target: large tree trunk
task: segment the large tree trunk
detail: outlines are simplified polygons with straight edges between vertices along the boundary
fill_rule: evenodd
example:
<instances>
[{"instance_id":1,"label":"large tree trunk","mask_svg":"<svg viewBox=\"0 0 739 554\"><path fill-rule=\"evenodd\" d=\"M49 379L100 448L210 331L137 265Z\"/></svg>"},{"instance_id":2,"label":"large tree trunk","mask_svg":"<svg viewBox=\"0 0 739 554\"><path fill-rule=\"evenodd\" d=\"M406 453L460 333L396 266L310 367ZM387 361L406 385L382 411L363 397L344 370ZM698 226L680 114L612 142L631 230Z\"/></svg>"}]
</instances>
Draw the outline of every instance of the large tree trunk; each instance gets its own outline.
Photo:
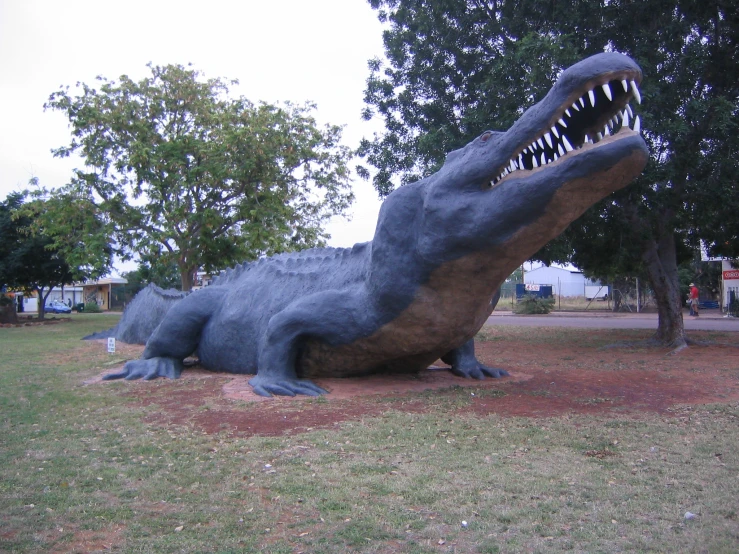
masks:
<instances>
[{"instance_id":1,"label":"large tree trunk","mask_svg":"<svg viewBox=\"0 0 739 554\"><path fill-rule=\"evenodd\" d=\"M636 240L641 242L641 254L655 298L658 310L658 328L653 338L669 346L682 347L687 345L684 327L677 263L677 253L675 237L673 211L669 208L653 212L653 224L649 224L638 213L636 204L632 203L624 206L625 212Z\"/></svg>"},{"instance_id":2,"label":"large tree trunk","mask_svg":"<svg viewBox=\"0 0 739 554\"><path fill-rule=\"evenodd\" d=\"M43 287L37 287L35 290L37 294L37 316L39 320L44 320L45 316L45 309L44 311L46 300L48 293L45 297L43 294Z\"/></svg>"},{"instance_id":3,"label":"large tree trunk","mask_svg":"<svg viewBox=\"0 0 739 554\"><path fill-rule=\"evenodd\" d=\"M683 320L682 303L679 284L677 265L675 238L673 233L666 232L657 240L651 239L644 241L644 247L642 255L655 296L658 309L658 328L654 336L656 340L675 347L681 347L686 345L686 340Z\"/></svg>"},{"instance_id":4,"label":"large tree trunk","mask_svg":"<svg viewBox=\"0 0 739 554\"><path fill-rule=\"evenodd\" d=\"M181 268L180 267L181 286L181 290L184 292L191 291L194 281L194 273L197 269Z\"/></svg>"}]
</instances>

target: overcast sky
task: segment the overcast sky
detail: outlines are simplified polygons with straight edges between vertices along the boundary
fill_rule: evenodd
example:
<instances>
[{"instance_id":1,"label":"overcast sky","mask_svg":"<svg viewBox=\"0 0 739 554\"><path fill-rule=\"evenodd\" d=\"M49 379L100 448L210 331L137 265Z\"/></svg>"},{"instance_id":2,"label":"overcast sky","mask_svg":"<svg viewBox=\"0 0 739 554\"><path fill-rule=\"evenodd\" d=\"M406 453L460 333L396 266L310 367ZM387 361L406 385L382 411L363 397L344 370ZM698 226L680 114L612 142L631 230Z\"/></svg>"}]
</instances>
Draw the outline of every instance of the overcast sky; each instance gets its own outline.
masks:
<instances>
[{"instance_id":1,"label":"overcast sky","mask_svg":"<svg viewBox=\"0 0 739 554\"><path fill-rule=\"evenodd\" d=\"M125 74L137 80L148 75L147 62L158 65L191 63L207 77L222 77L241 81L231 92L254 101L316 102L318 122L345 125L344 144L356 148L361 138L381 129L377 122L362 122L360 115L369 59L382 55L381 26L366 0L211 0L207 2L188 0L131 0L116 3L97 0L0 0L0 200L12 191L25 189L30 178L35 176L47 187L65 185L74 167L82 167L79 159L54 159L49 150L69 143L68 121L61 113L42 110L44 102L60 87L81 82L92 83L98 74L112 79ZM346 246L371 239L380 203L370 183L355 179L354 190L357 198L352 211L352 221L333 221L329 228L334 246Z\"/></svg>"}]
</instances>

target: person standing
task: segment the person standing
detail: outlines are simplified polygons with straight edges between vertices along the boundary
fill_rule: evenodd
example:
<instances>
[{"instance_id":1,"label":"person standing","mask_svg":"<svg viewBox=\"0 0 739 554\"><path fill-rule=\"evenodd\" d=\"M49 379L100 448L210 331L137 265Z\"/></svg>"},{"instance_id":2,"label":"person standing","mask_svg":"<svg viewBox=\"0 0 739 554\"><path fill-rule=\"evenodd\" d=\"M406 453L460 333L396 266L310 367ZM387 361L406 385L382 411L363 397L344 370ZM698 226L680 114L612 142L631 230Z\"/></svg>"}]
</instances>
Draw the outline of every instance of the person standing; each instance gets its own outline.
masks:
<instances>
[{"instance_id":1,"label":"person standing","mask_svg":"<svg viewBox=\"0 0 739 554\"><path fill-rule=\"evenodd\" d=\"M696 287L694 283L690 283L690 295L691 315L698 317L699 315L699 291L697 287Z\"/></svg>"}]
</instances>

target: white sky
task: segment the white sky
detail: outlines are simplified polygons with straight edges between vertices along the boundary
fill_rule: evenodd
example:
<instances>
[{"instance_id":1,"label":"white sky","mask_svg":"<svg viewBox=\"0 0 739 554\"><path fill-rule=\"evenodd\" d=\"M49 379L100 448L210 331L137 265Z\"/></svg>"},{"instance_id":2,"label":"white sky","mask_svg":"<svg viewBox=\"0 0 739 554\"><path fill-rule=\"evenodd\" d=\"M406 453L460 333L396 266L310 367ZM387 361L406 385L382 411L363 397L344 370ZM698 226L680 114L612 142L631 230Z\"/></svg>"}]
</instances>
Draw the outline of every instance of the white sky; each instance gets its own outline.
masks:
<instances>
[{"instance_id":1,"label":"white sky","mask_svg":"<svg viewBox=\"0 0 739 554\"><path fill-rule=\"evenodd\" d=\"M54 159L49 150L69 143L68 121L61 113L43 110L43 103L62 86L83 82L92 84L96 75L117 79L123 73L137 80L149 74L148 61L158 65L191 63L206 76L240 80L240 86L231 88L232 95L242 95L255 102L312 101L318 105L315 114L319 122L344 125L344 145L357 147L361 138L382 130L379 123L360 120L368 60L382 55L381 25L366 0L209 0L131 0L116 3L97 0L0 0L0 200L11 191L26 189L29 178L39 177L41 184L49 187L65 185L74 167L82 167L80 159ZM350 220L333 220L329 227L332 246L349 246L372 238L380 203L371 184L356 177L354 184L356 199ZM118 270L135 269L135 264L117 265Z\"/></svg>"}]
</instances>

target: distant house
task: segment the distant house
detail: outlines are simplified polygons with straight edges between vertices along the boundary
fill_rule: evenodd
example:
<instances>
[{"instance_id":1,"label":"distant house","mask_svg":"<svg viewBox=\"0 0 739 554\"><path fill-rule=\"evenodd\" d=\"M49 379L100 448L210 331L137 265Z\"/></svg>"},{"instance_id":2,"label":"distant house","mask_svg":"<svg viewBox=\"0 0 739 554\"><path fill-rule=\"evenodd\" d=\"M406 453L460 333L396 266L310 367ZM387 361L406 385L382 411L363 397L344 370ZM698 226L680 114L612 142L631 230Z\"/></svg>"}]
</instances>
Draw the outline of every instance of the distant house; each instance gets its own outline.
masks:
<instances>
[{"instance_id":1,"label":"distant house","mask_svg":"<svg viewBox=\"0 0 739 554\"><path fill-rule=\"evenodd\" d=\"M94 302L98 304L102 310L123 309L122 294L117 294L128 282L126 279L113 277L110 277L84 283L83 290L84 302Z\"/></svg>"},{"instance_id":2,"label":"distant house","mask_svg":"<svg viewBox=\"0 0 739 554\"><path fill-rule=\"evenodd\" d=\"M209 273L204 271L197 271L194 276L192 290L195 290L209 286L212 282L215 277Z\"/></svg>"},{"instance_id":3,"label":"distant house","mask_svg":"<svg viewBox=\"0 0 739 554\"><path fill-rule=\"evenodd\" d=\"M600 282L587 279L582 272L576 269L570 269L553 266L540 266L540 267L524 272L524 284L549 285L553 287L553 294L560 296L567 297L586 296L586 291L585 287L600 286ZM603 296L606 290L604 286L603 293L596 296Z\"/></svg>"},{"instance_id":4,"label":"distant house","mask_svg":"<svg viewBox=\"0 0 739 554\"><path fill-rule=\"evenodd\" d=\"M111 277L83 283L77 283L60 287L53 287L47 299L47 303L56 300L74 306L80 303L96 303L104 310L123 309L122 294L122 289L128 283L126 279ZM34 291L30 293L15 293L22 297L22 312L37 312L38 300Z\"/></svg>"}]
</instances>

